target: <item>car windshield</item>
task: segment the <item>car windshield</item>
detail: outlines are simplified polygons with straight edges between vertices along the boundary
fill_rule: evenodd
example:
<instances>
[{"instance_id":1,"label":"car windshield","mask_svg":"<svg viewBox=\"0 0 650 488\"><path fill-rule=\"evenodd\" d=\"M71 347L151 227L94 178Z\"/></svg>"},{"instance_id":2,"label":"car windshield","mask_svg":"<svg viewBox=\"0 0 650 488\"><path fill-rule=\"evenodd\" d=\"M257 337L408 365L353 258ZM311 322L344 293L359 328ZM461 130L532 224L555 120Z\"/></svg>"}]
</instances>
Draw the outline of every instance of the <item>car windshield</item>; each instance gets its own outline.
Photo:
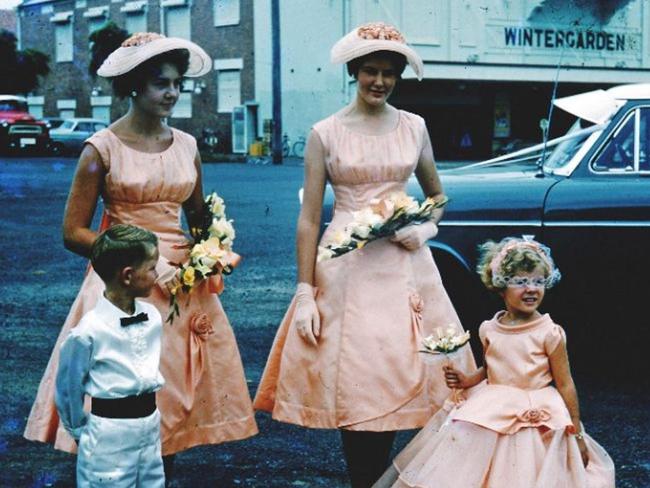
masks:
<instances>
[{"instance_id":1,"label":"car windshield","mask_svg":"<svg viewBox=\"0 0 650 488\"><path fill-rule=\"evenodd\" d=\"M70 129L74 128L75 124L75 122L73 121L69 121L69 120L62 123L61 128L66 129Z\"/></svg>"},{"instance_id":2,"label":"car windshield","mask_svg":"<svg viewBox=\"0 0 650 488\"><path fill-rule=\"evenodd\" d=\"M27 103L15 100L4 100L0 102L0 111L9 112L27 112L28 110Z\"/></svg>"},{"instance_id":3,"label":"car windshield","mask_svg":"<svg viewBox=\"0 0 650 488\"><path fill-rule=\"evenodd\" d=\"M544 168L549 171L556 170L568 164L591 134L592 133L583 133L560 143L555 147L544 163ZM581 126L581 121L577 120L567 132L565 136L580 131L585 128Z\"/></svg>"}]
</instances>

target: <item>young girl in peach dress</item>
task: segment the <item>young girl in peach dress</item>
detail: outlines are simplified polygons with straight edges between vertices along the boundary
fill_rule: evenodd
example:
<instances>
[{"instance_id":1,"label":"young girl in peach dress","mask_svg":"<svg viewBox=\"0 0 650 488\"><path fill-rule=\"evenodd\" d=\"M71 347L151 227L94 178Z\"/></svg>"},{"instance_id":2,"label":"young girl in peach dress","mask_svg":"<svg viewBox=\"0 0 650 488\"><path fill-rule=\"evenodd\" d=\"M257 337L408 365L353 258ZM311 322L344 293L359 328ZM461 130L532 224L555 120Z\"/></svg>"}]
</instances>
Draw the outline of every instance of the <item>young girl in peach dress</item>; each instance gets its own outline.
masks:
<instances>
[{"instance_id":1,"label":"young girl in peach dress","mask_svg":"<svg viewBox=\"0 0 650 488\"><path fill-rule=\"evenodd\" d=\"M313 428L340 429L348 471L353 487L369 488L385 470L396 430L422 427L450 393L442 378L442 362L427 369L416 349L422 337L451 323L461 331L459 321L425 241L435 236L442 212L437 210L432 221L403 228L391 239L380 239L337 258L316 262L324 187L329 180L335 193L334 215L319 243L325 247L352 220L352 213L394 192L403 191L410 176L415 173L426 196L440 198L442 192L425 123L421 117L392 107L386 102L408 61L418 77L422 76L422 62L394 27L378 23L359 27L340 40L332 50L332 61L348 63L348 71L357 81L357 96L347 107L314 125L308 140L305 161L304 199L297 227L298 283L296 295L279 329L255 399L255 408L271 412L276 420ZM469 349L459 355L459 367L475 368Z\"/></svg>"},{"instance_id":2,"label":"young girl in peach dress","mask_svg":"<svg viewBox=\"0 0 650 488\"><path fill-rule=\"evenodd\" d=\"M478 271L485 287L502 295L506 309L480 325L479 334L484 350L485 365L472 374L465 374L452 366L444 368L448 387L464 389L467 399L455 405L449 403L450 411L441 410L396 458L392 466L374 487L417 488L615 488L615 474L612 459L585 431L580 419L578 399L568 362L565 331L548 316L537 311L547 290L561 278L547 247L531 239L506 238L499 243L489 242L483 245Z\"/></svg>"},{"instance_id":3,"label":"young girl in peach dress","mask_svg":"<svg viewBox=\"0 0 650 488\"><path fill-rule=\"evenodd\" d=\"M131 98L128 113L86 141L71 188L64 216L64 242L69 249L87 258L97 234L90 226L99 198L105 203L102 228L121 223L135 224L154 232L159 239L158 285L146 300L156 306L164 319L169 313L169 290L178 284L178 268L170 264L184 262L188 257L187 239L180 225L180 213L184 210L190 225L200 221L203 201L200 158L194 137L170 127L164 122L171 114L179 95L182 76L201 76L211 70L211 59L198 45L182 39L169 38L153 33L140 33L128 39L104 61L97 74L111 79L117 96ZM173 454L197 445L212 444L249 437L258 432L234 334L214 289L204 280L193 289L191 302L181 294L178 299L180 315L164 326L160 369L167 383L156 396L161 418L162 451L168 476ZM105 286L92 268L87 274L62 329L42 380L26 426L25 438L52 443L59 449L74 452L77 446L59 422L54 402L54 385L60 344L87 311L93 308Z\"/></svg>"}]
</instances>

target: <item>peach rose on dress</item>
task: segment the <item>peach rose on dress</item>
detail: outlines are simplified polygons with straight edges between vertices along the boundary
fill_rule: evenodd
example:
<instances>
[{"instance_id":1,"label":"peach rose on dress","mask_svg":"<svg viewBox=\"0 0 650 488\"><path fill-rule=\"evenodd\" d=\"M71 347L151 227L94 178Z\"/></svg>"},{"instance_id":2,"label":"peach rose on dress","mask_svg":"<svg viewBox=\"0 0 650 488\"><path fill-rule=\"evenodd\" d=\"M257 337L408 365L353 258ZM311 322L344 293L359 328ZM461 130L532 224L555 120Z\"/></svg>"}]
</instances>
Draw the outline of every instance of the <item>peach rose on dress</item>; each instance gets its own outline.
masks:
<instances>
[{"instance_id":1,"label":"peach rose on dress","mask_svg":"<svg viewBox=\"0 0 650 488\"><path fill-rule=\"evenodd\" d=\"M202 340L206 340L207 336L214 332L211 321L206 313L196 312L191 316L190 321L190 330L197 336Z\"/></svg>"},{"instance_id":2,"label":"peach rose on dress","mask_svg":"<svg viewBox=\"0 0 650 488\"><path fill-rule=\"evenodd\" d=\"M418 293L414 293L410 295L409 299L411 307L414 313L419 320L423 319L422 318L422 314L424 307L424 303L421 297Z\"/></svg>"},{"instance_id":3,"label":"peach rose on dress","mask_svg":"<svg viewBox=\"0 0 650 488\"><path fill-rule=\"evenodd\" d=\"M550 420L550 414L546 409L531 408L519 414L518 417L521 421L532 424L537 424L546 421Z\"/></svg>"}]
</instances>

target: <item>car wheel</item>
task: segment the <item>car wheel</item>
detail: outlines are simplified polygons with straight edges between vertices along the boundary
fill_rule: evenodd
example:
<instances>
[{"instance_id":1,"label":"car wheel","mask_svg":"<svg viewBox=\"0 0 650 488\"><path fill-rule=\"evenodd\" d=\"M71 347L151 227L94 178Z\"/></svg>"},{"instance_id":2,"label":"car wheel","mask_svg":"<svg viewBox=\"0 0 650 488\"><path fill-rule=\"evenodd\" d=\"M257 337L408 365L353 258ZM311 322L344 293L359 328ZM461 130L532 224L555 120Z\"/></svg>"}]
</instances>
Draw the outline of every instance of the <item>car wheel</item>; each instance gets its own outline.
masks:
<instances>
[{"instance_id":1,"label":"car wheel","mask_svg":"<svg viewBox=\"0 0 650 488\"><path fill-rule=\"evenodd\" d=\"M53 142L50 147L51 151L52 154L58 156L62 156L65 148L63 144L59 142Z\"/></svg>"}]
</instances>

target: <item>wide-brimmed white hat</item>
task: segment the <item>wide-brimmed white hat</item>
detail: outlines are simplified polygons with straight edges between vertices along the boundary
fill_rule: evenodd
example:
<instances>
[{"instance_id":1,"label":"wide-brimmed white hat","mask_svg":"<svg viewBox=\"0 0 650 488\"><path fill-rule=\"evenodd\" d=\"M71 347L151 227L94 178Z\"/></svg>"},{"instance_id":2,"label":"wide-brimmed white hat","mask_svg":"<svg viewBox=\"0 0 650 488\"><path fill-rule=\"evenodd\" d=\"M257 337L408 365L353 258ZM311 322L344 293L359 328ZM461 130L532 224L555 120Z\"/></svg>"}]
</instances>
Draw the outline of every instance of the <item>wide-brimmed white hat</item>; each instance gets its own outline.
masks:
<instances>
[{"instance_id":1,"label":"wide-brimmed white hat","mask_svg":"<svg viewBox=\"0 0 650 488\"><path fill-rule=\"evenodd\" d=\"M364 24L356 28L342 38L331 49L331 63L341 64L377 51L393 51L405 56L408 63L416 74L418 81L423 78L423 63L421 57L410 47L406 43L404 36L394 26L379 22L373 22Z\"/></svg>"},{"instance_id":2,"label":"wide-brimmed white hat","mask_svg":"<svg viewBox=\"0 0 650 488\"><path fill-rule=\"evenodd\" d=\"M136 33L123 42L121 46L110 54L97 71L98 76L110 78L125 74L149 59L162 53L178 49L186 49L189 53L189 64L188 69L184 76L189 77L196 77L204 75L212 69L212 60L204 50L193 42L181 38L165 37L159 33Z\"/></svg>"}]
</instances>

